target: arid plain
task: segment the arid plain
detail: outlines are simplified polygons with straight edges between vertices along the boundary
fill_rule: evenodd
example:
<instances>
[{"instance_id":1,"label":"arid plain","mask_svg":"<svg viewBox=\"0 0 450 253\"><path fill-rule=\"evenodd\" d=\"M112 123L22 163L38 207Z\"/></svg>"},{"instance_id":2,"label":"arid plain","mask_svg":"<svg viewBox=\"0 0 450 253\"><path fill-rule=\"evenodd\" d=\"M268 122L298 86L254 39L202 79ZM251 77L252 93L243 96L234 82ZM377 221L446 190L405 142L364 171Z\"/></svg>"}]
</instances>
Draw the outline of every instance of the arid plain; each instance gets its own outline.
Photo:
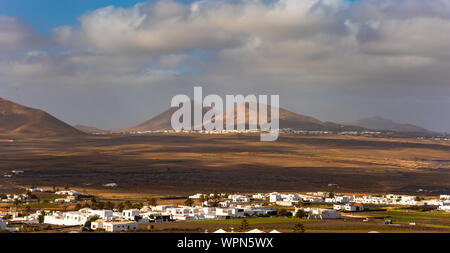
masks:
<instances>
[{"instance_id":1,"label":"arid plain","mask_svg":"<svg viewBox=\"0 0 450 253\"><path fill-rule=\"evenodd\" d=\"M17 138L12 142L4 141L0 142L0 174L6 174L13 170L24 170L23 174L10 177L1 177L0 184L3 189L15 186L68 186L87 190L155 194L184 194L196 192L218 191L233 192L251 192L328 190L328 184L337 184L337 192L386 192L413 193L421 189L427 193L436 194L450 190L450 144L445 141L421 140L402 138L379 138L336 136L305 136L283 135L275 142L259 142L259 135L241 134L208 135L202 134L149 134L147 135L105 135L70 138ZM117 187L109 188L103 185L116 182ZM7 135L0 139L7 140Z\"/></svg>"}]
</instances>

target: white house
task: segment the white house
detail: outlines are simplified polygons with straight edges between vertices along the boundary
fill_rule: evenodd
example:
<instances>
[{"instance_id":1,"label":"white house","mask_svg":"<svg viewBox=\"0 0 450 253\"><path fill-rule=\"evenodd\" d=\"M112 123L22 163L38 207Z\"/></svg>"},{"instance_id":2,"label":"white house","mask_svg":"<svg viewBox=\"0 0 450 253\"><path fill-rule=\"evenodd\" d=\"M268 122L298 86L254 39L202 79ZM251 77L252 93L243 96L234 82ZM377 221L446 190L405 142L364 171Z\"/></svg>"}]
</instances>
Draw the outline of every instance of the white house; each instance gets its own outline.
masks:
<instances>
[{"instance_id":1,"label":"white house","mask_svg":"<svg viewBox=\"0 0 450 253\"><path fill-rule=\"evenodd\" d=\"M91 228L92 230L103 229L108 232L116 232L132 230L136 230L138 227L138 223L136 222L124 220L112 221L108 221L100 219L91 223Z\"/></svg>"},{"instance_id":2,"label":"white house","mask_svg":"<svg viewBox=\"0 0 450 253\"><path fill-rule=\"evenodd\" d=\"M296 203L297 203L296 201L292 202L294 201L281 200L283 201L276 201L276 205L282 206L286 206L288 207L292 206Z\"/></svg>"},{"instance_id":3,"label":"white house","mask_svg":"<svg viewBox=\"0 0 450 253\"><path fill-rule=\"evenodd\" d=\"M273 192L269 194L269 201L273 203L278 202L276 201L281 201L282 199L281 194L280 194L277 192Z\"/></svg>"},{"instance_id":4,"label":"white house","mask_svg":"<svg viewBox=\"0 0 450 253\"><path fill-rule=\"evenodd\" d=\"M294 214L298 212L297 211L301 209L305 211L305 212L309 212L310 214L308 217L308 219L337 219L341 218L341 214L332 209L314 208L296 208Z\"/></svg>"},{"instance_id":5,"label":"white house","mask_svg":"<svg viewBox=\"0 0 450 253\"><path fill-rule=\"evenodd\" d=\"M29 224L35 224L39 223L39 222L38 218L41 213L42 212L38 211L36 213L25 216L22 216L20 217L15 213L12 218L11 221L24 223Z\"/></svg>"},{"instance_id":6,"label":"white house","mask_svg":"<svg viewBox=\"0 0 450 253\"><path fill-rule=\"evenodd\" d=\"M61 191L57 191L56 190L55 195L63 195L78 196L82 195L81 193L71 190L63 190Z\"/></svg>"},{"instance_id":7,"label":"white house","mask_svg":"<svg viewBox=\"0 0 450 253\"><path fill-rule=\"evenodd\" d=\"M158 206L153 206L151 207L152 211L160 212L164 212L167 211L165 210L169 208L173 208L176 206L170 205L156 205Z\"/></svg>"},{"instance_id":8,"label":"white house","mask_svg":"<svg viewBox=\"0 0 450 253\"><path fill-rule=\"evenodd\" d=\"M79 226L83 225L88 221L91 216L87 213L85 213L77 211L72 211L74 212L65 212L67 213L55 212L50 215L46 215L44 218L44 223L47 224L57 225L74 226Z\"/></svg>"},{"instance_id":9,"label":"white house","mask_svg":"<svg viewBox=\"0 0 450 253\"><path fill-rule=\"evenodd\" d=\"M351 202L353 199L353 197L349 196L336 196L335 199L336 202L339 203L344 203Z\"/></svg>"},{"instance_id":10,"label":"white house","mask_svg":"<svg viewBox=\"0 0 450 253\"><path fill-rule=\"evenodd\" d=\"M348 203L344 204L334 204L333 209L336 210L348 211L349 212L363 211L364 209L363 205L359 203Z\"/></svg>"},{"instance_id":11,"label":"white house","mask_svg":"<svg viewBox=\"0 0 450 253\"><path fill-rule=\"evenodd\" d=\"M425 200L424 203L426 205L438 206L442 206L444 203L444 201L435 199L428 199L430 200Z\"/></svg>"},{"instance_id":12,"label":"white house","mask_svg":"<svg viewBox=\"0 0 450 253\"><path fill-rule=\"evenodd\" d=\"M275 214L276 212L276 208L266 207L251 207L249 206L244 208L244 213L246 213L250 215L260 215Z\"/></svg>"},{"instance_id":13,"label":"white house","mask_svg":"<svg viewBox=\"0 0 450 253\"><path fill-rule=\"evenodd\" d=\"M197 194L189 196L189 198L194 199L200 199L203 194L199 193L197 193Z\"/></svg>"},{"instance_id":14,"label":"white house","mask_svg":"<svg viewBox=\"0 0 450 253\"><path fill-rule=\"evenodd\" d=\"M252 195L252 198L255 199L264 200L266 199L266 195L261 193L259 193Z\"/></svg>"},{"instance_id":15,"label":"white house","mask_svg":"<svg viewBox=\"0 0 450 253\"><path fill-rule=\"evenodd\" d=\"M297 202L301 200L301 197L297 194L282 194L281 197L283 201L286 201Z\"/></svg>"},{"instance_id":16,"label":"white house","mask_svg":"<svg viewBox=\"0 0 450 253\"><path fill-rule=\"evenodd\" d=\"M334 204L333 207L333 209L339 211L344 209L344 205L338 204Z\"/></svg>"},{"instance_id":17,"label":"white house","mask_svg":"<svg viewBox=\"0 0 450 253\"><path fill-rule=\"evenodd\" d=\"M127 220L134 221L136 216L139 216L139 210L137 209L126 209L128 210L123 210L122 213L122 217Z\"/></svg>"},{"instance_id":18,"label":"white house","mask_svg":"<svg viewBox=\"0 0 450 253\"><path fill-rule=\"evenodd\" d=\"M234 202L230 200L226 200L221 202L220 202L217 204L221 207L229 207L239 205L239 202Z\"/></svg>"},{"instance_id":19,"label":"white house","mask_svg":"<svg viewBox=\"0 0 450 253\"><path fill-rule=\"evenodd\" d=\"M7 230L11 232L18 232L19 230L18 228L12 227L7 227L7 222L3 221L1 215L0 218L0 231L5 230Z\"/></svg>"},{"instance_id":20,"label":"white house","mask_svg":"<svg viewBox=\"0 0 450 253\"><path fill-rule=\"evenodd\" d=\"M92 210L88 210L88 214L91 216L97 216L101 219L108 220L112 220L114 216L114 214L112 210L94 210L90 209Z\"/></svg>"},{"instance_id":21,"label":"white house","mask_svg":"<svg viewBox=\"0 0 450 253\"><path fill-rule=\"evenodd\" d=\"M250 202L250 198L248 196L240 195L229 195L228 199L232 200L234 202Z\"/></svg>"},{"instance_id":22,"label":"white house","mask_svg":"<svg viewBox=\"0 0 450 253\"><path fill-rule=\"evenodd\" d=\"M440 199L443 200L450 200L450 195L440 195Z\"/></svg>"}]
</instances>

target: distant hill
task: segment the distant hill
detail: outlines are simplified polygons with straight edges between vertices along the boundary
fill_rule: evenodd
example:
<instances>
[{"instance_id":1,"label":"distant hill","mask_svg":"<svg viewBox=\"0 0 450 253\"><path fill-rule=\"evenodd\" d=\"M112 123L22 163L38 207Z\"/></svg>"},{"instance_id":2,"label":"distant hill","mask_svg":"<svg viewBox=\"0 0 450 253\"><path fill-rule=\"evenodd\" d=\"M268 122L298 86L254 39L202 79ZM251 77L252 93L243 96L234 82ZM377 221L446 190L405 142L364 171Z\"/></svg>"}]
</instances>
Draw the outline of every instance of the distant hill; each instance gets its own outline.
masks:
<instances>
[{"instance_id":1,"label":"distant hill","mask_svg":"<svg viewBox=\"0 0 450 253\"><path fill-rule=\"evenodd\" d=\"M314 131L354 131L363 130L363 127L351 126L345 125L332 122L323 122L313 117L292 112L286 109L279 108L279 129L286 128ZM246 121L245 123L248 127L249 115L249 111L250 109L247 105L246 110ZM272 120L271 119L271 110L268 106L268 121ZM262 104L258 104L258 109L254 115L258 115L260 105L261 106L265 106ZM235 108L235 122L237 122L237 118L236 107Z\"/></svg>"},{"instance_id":2,"label":"distant hill","mask_svg":"<svg viewBox=\"0 0 450 253\"><path fill-rule=\"evenodd\" d=\"M77 136L83 135L85 134L71 126L45 112L44 111L23 106L2 98L0 98L0 135L23 136Z\"/></svg>"},{"instance_id":3,"label":"distant hill","mask_svg":"<svg viewBox=\"0 0 450 253\"><path fill-rule=\"evenodd\" d=\"M282 108L279 109L280 129L281 128L287 128L307 130L341 131L354 131L364 129L361 127L344 125L331 122L324 122L309 116L298 114ZM167 130L172 130L171 121L172 114L179 108L170 108L164 112L140 124L129 128L112 131L115 132L129 132L144 131ZM247 105L246 112L246 128L248 128L249 114L249 108ZM204 107L203 110L203 115L211 109ZM270 122L270 106L268 109L268 119ZM237 114L235 109L235 123L237 123ZM226 113L224 113L223 115L224 123ZM193 118L193 108L191 112Z\"/></svg>"},{"instance_id":4,"label":"distant hill","mask_svg":"<svg viewBox=\"0 0 450 253\"><path fill-rule=\"evenodd\" d=\"M171 122L171 118L173 113L179 109L177 107L173 107L169 109L148 120L144 122L126 129L114 130L111 132L132 132L145 131L166 130L172 130ZM191 122L193 122L193 115L194 117L193 108L193 102L191 102ZM203 110L202 115L210 109L211 108L204 107Z\"/></svg>"},{"instance_id":5,"label":"distant hill","mask_svg":"<svg viewBox=\"0 0 450 253\"><path fill-rule=\"evenodd\" d=\"M360 126L366 128L376 130L387 131L391 131L407 133L426 133L430 131L422 127L410 124L406 124L398 123L392 120L377 116L375 117L364 118L351 123L350 125Z\"/></svg>"},{"instance_id":6,"label":"distant hill","mask_svg":"<svg viewBox=\"0 0 450 253\"><path fill-rule=\"evenodd\" d=\"M75 128L82 132L92 134L104 134L110 132L105 130L104 130L94 127L82 125L75 125L74 128Z\"/></svg>"}]
</instances>

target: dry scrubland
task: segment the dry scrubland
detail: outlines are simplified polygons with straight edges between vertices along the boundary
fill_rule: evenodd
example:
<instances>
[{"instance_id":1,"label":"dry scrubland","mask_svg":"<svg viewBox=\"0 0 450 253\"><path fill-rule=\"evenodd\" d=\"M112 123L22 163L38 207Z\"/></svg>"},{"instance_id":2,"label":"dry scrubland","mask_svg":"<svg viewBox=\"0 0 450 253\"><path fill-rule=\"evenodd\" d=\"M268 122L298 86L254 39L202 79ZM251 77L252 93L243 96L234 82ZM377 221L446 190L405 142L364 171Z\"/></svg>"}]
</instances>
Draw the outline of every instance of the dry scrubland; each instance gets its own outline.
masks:
<instances>
[{"instance_id":1,"label":"dry scrubland","mask_svg":"<svg viewBox=\"0 0 450 253\"><path fill-rule=\"evenodd\" d=\"M161 134L156 135L122 136L92 136L76 138L18 139L13 142L0 142L0 173L4 174L14 170L25 170L24 174L10 178L0 177L0 184L3 188L15 185L60 186L69 185L75 188L109 192L161 194L183 194L216 190L250 192L327 190L329 182L339 184L338 191L361 192L414 192L419 188L437 192L450 191L450 146L448 142L408 139L391 139L335 136L281 136L277 142L259 142L259 135L194 135ZM113 182L120 186L111 191L101 185ZM0 139L11 139L7 136Z\"/></svg>"}]
</instances>

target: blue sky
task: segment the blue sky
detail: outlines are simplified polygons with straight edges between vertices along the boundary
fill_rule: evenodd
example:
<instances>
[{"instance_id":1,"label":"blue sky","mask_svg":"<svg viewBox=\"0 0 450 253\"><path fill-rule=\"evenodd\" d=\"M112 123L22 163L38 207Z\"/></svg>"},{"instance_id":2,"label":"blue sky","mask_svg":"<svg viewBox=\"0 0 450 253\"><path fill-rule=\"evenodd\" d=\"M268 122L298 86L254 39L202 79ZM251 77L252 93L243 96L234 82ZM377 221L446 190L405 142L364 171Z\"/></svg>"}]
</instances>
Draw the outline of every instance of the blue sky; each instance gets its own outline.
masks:
<instances>
[{"instance_id":1,"label":"blue sky","mask_svg":"<svg viewBox=\"0 0 450 253\"><path fill-rule=\"evenodd\" d=\"M18 17L32 27L38 34L48 35L51 31L52 28L63 25L74 25L78 24L77 18L84 13L100 8L111 5L126 8L141 2L155 2L152 0L143 1L145 0L0 0L0 14L11 16ZM184 4L189 4L195 0L187 0L181 1L177 1ZM348 0L352 2L357 0Z\"/></svg>"},{"instance_id":2,"label":"blue sky","mask_svg":"<svg viewBox=\"0 0 450 253\"><path fill-rule=\"evenodd\" d=\"M0 0L0 14L17 17L19 18L32 27L33 27L36 32L46 35L50 33L52 28L63 25L73 25L78 23L77 18L84 13L90 11L110 5L113 5L117 7L129 7L139 2L144 2L141 0Z\"/></svg>"}]
</instances>

